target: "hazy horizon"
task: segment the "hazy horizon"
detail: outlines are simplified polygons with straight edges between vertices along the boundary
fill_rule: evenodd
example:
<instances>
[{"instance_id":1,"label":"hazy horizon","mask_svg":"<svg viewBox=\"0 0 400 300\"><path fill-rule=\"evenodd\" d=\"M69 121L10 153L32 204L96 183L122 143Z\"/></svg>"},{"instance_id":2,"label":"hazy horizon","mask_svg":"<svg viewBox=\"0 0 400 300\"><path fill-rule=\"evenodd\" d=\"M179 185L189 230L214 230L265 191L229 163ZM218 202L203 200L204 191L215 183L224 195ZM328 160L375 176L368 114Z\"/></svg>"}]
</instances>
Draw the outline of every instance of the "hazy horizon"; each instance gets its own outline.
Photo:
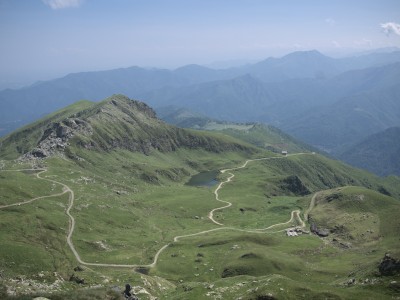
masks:
<instances>
[{"instance_id":1,"label":"hazy horizon","mask_svg":"<svg viewBox=\"0 0 400 300\"><path fill-rule=\"evenodd\" d=\"M15 84L25 85L37 81L60 77L69 73L135 66L148 67L175 68L188 64L212 65L218 62L242 63L265 59L272 56L279 57L294 51L317 50L328 56L341 55L387 47L400 47L400 2L395 0L365 0L325 2L316 0L295 1L235 0L212 1L208 0L135 1L75 0L0 0L0 88Z\"/></svg>"}]
</instances>

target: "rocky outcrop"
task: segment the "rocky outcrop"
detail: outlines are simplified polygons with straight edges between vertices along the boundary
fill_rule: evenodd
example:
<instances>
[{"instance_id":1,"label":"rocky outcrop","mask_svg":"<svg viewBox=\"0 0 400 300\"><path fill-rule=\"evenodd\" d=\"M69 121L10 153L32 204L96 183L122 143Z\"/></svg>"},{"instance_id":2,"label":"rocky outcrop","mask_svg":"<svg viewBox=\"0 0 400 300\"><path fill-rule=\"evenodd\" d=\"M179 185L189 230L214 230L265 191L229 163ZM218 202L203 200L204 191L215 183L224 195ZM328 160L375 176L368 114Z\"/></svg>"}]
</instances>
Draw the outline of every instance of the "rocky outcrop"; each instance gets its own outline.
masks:
<instances>
[{"instance_id":1,"label":"rocky outcrop","mask_svg":"<svg viewBox=\"0 0 400 300\"><path fill-rule=\"evenodd\" d=\"M72 274L69 279L69 281L74 282L78 284L85 284L85 280L84 279L79 277L74 274Z\"/></svg>"},{"instance_id":2,"label":"rocky outcrop","mask_svg":"<svg viewBox=\"0 0 400 300\"><path fill-rule=\"evenodd\" d=\"M400 274L400 260L394 259L396 258L391 257L391 255L387 253L382 260L378 267L380 274L384 276L391 276L396 274Z\"/></svg>"},{"instance_id":3,"label":"rocky outcrop","mask_svg":"<svg viewBox=\"0 0 400 300\"><path fill-rule=\"evenodd\" d=\"M69 140L77 134L77 133L89 136L93 133L93 129L89 123L81 119L77 118L68 118L61 122L52 123L44 132L36 148L24 155L24 158L43 158L51 156L64 151L69 144Z\"/></svg>"},{"instance_id":4,"label":"rocky outcrop","mask_svg":"<svg viewBox=\"0 0 400 300\"><path fill-rule=\"evenodd\" d=\"M325 237L329 236L330 232L328 229L326 229L318 228L317 224L313 221L310 221L310 231L315 234L321 237Z\"/></svg>"},{"instance_id":5,"label":"rocky outcrop","mask_svg":"<svg viewBox=\"0 0 400 300\"><path fill-rule=\"evenodd\" d=\"M115 95L103 101L78 111L76 107L68 108L44 119L39 123L11 136L6 140L7 146L3 145L2 149L14 148L18 154L22 155L21 159L27 159L44 158L60 154L75 159L80 159L75 155L74 147L94 151L112 151L116 149L121 149L150 155L152 151L167 152L175 151L181 148L205 150L209 152L220 153L228 151L239 151L249 153L256 152L254 148L236 141L217 137L213 135L190 130L181 129L167 124L158 119L154 110L144 103L119 95ZM24 137L28 143L15 143L15 140L22 141Z\"/></svg>"}]
</instances>

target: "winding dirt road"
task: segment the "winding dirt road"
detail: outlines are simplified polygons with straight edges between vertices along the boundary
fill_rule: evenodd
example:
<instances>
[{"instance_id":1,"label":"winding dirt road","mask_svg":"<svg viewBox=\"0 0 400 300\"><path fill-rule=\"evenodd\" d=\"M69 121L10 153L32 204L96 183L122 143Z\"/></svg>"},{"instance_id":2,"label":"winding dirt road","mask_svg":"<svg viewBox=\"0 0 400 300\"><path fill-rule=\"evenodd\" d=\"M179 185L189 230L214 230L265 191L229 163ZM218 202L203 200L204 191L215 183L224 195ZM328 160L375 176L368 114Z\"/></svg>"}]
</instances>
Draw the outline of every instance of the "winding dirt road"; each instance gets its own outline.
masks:
<instances>
[{"instance_id":1,"label":"winding dirt road","mask_svg":"<svg viewBox=\"0 0 400 300\"><path fill-rule=\"evenodd\" d=\"M309 217L309 214L313 208L314 208L316 199L321 193L321 191L317 192L316 192L311 199L310 204L308 208L304 213L304 220L306 220L307 221Z\"/></svg>"},{"instance_id":2,"label":"winding dirt road","mask_svg":"<svg viewBox=\"0 0 400 300\"><path fill-rule=\"evenodd\" d=\"M219 199L219 191L222 187L224 185L227 183L231 182L235 175L228 171L233 171L241 169L246 168L249 163L251 162L264 160L281 159L290 156L300 155L311 154L309 153L298 153L294 154L290 154L285 156L263 158L253 159L246 160L244 164L236 168L224 169L220 171L222 173L229 172L228 174L230 175L226 180L220 183L214 192L216 200L223 203L226 203L227 205L220 207L214 209L209 212L208 217L212 222L220 226L223 226L223 224L215 220L213 215L215 211L221 210L229 207L233 204L232 203Z\"/></svg>"},{"instance_id":3,"label":"winding dirt road","mask_svg":"<svg viewBox=\"0 0 400 300\"><path fill-rule=\"evenodd\" d=\"M7 208L15 206L20 206L22 205L31 203L38 200L48 198L60 196L70 191L63 189L63 192L55 194L37 197L32 199L27 200L11 204L5 205L1 205L0 208L1 209ZM42 179L44 179L40 177L40 174L47 171L46 169L19 169L15 170L0 170L1 171L7 172L14 171L22 172L23 171L41 171L36 174L36 176L37 178Z\"/></svg>"},{"instance_id":4,"label":"winding dirt road","mask_svg":"<svg viewBox=\"0 0 400 300\"><path fill-rule=\"evenodd\" d=\"M66 213L69 218L69 228L67 236L67 243L78 262L83 265L90 266L110 267L121 268L139 268L137 267L153 268L157 263L158 259L161 254L171 243L169 243L160 248L155 255L152 263L146 265L140 264L119 264L97 263L84 262L75 248L72 240L72 236L75 228L75 220L70 211L73 207L75 198L73 190L66 184L51 179L40 177L41 174L47 171L47 169L20 169L18 170L0 170L1 171L41 171L36 174L37 178L51 182L63 186L63 192L51 195L43 196L12 204L0 206L0 209L27 204L41 199L60 196L69 193L69 204L66 210ZM266 231L276 227L291 224L296 218L302 227L306 227L304 221L301 219L299 210L295 210L291 212L291 217L288 222L274 224L266 228L248 230L229 227L221 227L190 234L177 236L173 237L173 242L177 242L181 239L196 236L202 235L207 233L225 230L239 231L239 232L263 234L268 233L275 233L285 231L285 229L266 232ZM219 192L223 186L232 181L235 176L232 172L236 170L245 168L251 162L265 160L286 158L283 156L281 157L271 157L246 160L244 164L239 167L221 170L221 173L229 172L229 177L224 181L220 183L214 192L216 201L227 204L221 207L215 208L209 212L208 217L215 225L223 226L223 224L215 220L213 215L215 211L221 210L232 206L231 202L226 201L219 199ZM304 217L306 218L311 210L315 203L315 198L318 193L317 193L312 197L309 209L305 212ZM288 156L308 154L310 153L299 153L297 154L286 155Z\"/></svg>"}]
</instances>

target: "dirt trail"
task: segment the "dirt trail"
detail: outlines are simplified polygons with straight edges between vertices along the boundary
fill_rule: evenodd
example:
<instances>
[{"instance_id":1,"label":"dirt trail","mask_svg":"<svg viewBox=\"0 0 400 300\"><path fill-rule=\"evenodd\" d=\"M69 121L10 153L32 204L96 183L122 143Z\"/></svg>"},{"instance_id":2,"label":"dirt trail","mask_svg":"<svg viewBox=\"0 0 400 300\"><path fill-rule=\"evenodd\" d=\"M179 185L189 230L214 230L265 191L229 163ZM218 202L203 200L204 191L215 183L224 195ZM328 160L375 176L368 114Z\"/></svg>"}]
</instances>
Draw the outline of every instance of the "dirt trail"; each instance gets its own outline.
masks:
<instances>
[{"instance_id":1,"label":"dirt trail","mask_svg":"<svg viewBox=\"0 0 400 300\"><path fill-rule=\"evenodd\" d=\"M208 217L212 222L220 226L223 226L223 224L219 222L214 219L214 212L220 210L230 207L232 203L220 199L219 196L219 191L222 187L224 185L227 183L231 182L232 180L235 176L233 173L229 172L231 176L229 177L224 181L220 183L214 192L216 200L223 203L226 203L227 205L220 207L214 209L209 212ZM233 171L241 169L246 168L249 163L251 162L264 160L281 159L285 158L285 157L298 155L311 154L309 153L298 153L294 154L290 154L285 156L263 158L253 159L246 160L244 164L240 166L235 168L225 169L221 170L221 174L229 171Z\"/></svg>"},{"instance_id":2,"label":"dirt trail","mask_svg":"<svg viewBox=\"0 0 400 300\"><path fill-rule=\"evenodd\" d=\"M309 217L309 214L314 207L315 205L316 198L320 195L322 191L318 191L320 192L316 192L311 199L309 207L304 213L304 220L306 220L307 221Z\"/></svg>"},{"instance_id":3,"label":"dirt trail","mask_svg":"<svg viewBox=\"0 0 400 300\"><path fill-rule=\"evenodd\" d=\"M60 196L68 192L68 190L64 189L63 188L63 192L49 195L36 197L36 198L31 199L15 203L6 205L0 205L0 209L9 208L9 207L18 206L31 203L38 200L48 198ZM23 171L41 171L36 174L36 176L37 178L42 179L44 179L40 177L40 174L47 171L46 169L19 169L15 170L0 170L1 171L9 172L12 171L22 172Z\"/></svg>"},{"instance_id":4,"label":"dirt trail","mask_svg":"<svg viewBox=\"0 0 400 300\"><path fill-rule=\"evenodd\" d=\"M63 186L63 192L57 194L39 197L14 204L0 206L0 209L20 205L27 204L40 199L59 196L69 192L69 204L66 210L66 213L69 218L69 228L67 236L67 243L78 262L83 265L90 266L110 267L121 268L136 268L141 267L152 268L156 266L158 259L161 254L171 243L166 244L158 250L154 257L153 262L149 264L119 264L97 263L91 263L83 261L76 250L72 240L72 236L75 228L75 220L70 211L73 207L75 198L73 190L67 185L61 182L51 179L40 177L41 174L47 171L47 169L21 169L17 170L0 170L1 171L26 171L30 170L41 171L36 174L37 178L51 182ZM296 219L305 227L305 222L301 219L299 210L295 210L291 212L291 217L287 222L274 224L266 228L249 230L241 229L230 227L221 227L190 234L177 236L173 237L173 242L177 242L181 239L201 235L212 232L223 230L229 230L250 233L255 233L260 234L281 232L285 230L272 231L266 232L266 231L276 227L290 224ZM281 157L272 157L246 160L244 164L235 168L221 170L221 173L229 172L230 176L225 181L220 183L214 192L216 200L226 204L226 205L214 209L209 212L208 217L215 225L223 226L223 224L215 220L213 216L215 211L224 209L230 207L233 203L219 199L219 192L224 185L232 181L235 175L228 171L233 171L244 168L251 162L265 160L286 158L283 156ZM309 209L306 211L305 216L310 212L315 202L316 193L312 198ZM288 156L299 155L310 153L299 153L297 154L286 155Z\"/></svg>"}]
</instances>

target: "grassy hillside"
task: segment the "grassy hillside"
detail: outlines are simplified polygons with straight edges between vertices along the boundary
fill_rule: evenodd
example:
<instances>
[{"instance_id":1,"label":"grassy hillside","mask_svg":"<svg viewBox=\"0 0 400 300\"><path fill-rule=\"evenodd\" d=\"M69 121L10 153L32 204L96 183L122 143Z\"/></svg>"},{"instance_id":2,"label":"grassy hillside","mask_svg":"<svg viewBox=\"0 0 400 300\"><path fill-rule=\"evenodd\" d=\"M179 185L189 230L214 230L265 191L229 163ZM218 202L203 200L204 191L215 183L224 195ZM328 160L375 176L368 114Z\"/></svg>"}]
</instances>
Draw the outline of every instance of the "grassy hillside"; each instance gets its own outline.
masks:
<instances>
[{"instance_id":1,"label":"grassy hillside","mask_svg":"<svg viewBox=\"0 0 400 300\"><path fill-rule=\"evenodd\" d=\"M237 128L233 127L229 128L219 128L225 134L245 141L249 143L257 146L261 148L267 149L274 152L288 151L289 153L298 152L307 152L314 151L313 147L301 142L286 134L284 132L273 126L261 124L255 124L251 126L243 128Z\"/></svg>"},{"instance_id":2,"label":"grassy hillside","mask_svg":"<svg viewBox=\"0 0 400 300\"><path fill-rule=\"evenodd\" d=\"M210 297L228 299L292 299L305 298L362 299L390 299L396 295L398 275L380 276L377 267L387 251L398 259L398 222L389 221L399 219L399 178L382 179L313 153L284 156L257 148L235 138L216 132L189 131L166 125L154 117L154 112L144 104L118 95L97 104L84 104L81 110L68 108L72 113L58 112L65 117L42 120L43 127L36 125L24 128L33 134L21 135L34 146L18 153L23 143L11 135L3 140L0 165L0 241L1 299L23 299L41 295L53 299L119 299L125 283L130 283L140 299L206 299ZM288 238L284 229L302 225L306 215L311 216L311 220L330 232L329 237L321 238L307 233ZM221 186L199 187L184 184L195 174L211 170L225 170L218 175ZM65 240L68 235L80 257L81 263ZM71 234L72 217L76 226ZM309 231L309 222L301 230ZM36 145L29 138L35 135ZM52 142L61 146L51 148ZM12 160L22 154L22 159Z\"/></svg>"},{"instance_id":3,"label":"grassy hillside","mask_svg":"<svg viewBox=\"0 0 400 300\"><path fill-rule=\"evenodd\" d=\"M46 128L51 124L64 120L69 116L88 108L92 106L94 102L86 101L79 101L59 111L53 113L44 118L22 128L17 130L11 134L0 139L0 156L3 158L10 159L16 158L34 148L40 140Z\"/></svg>"},{"instance_id":4,"label":"grassy hillside","mask_svg":"<svg viewBox=\"0 0 400 300\"><path fill-rule=\"evenodd\" d=\"M274 152L288 151L290 152L317 151L311 147L301 142L286 134L274 126L261 124L262 123L237 123L212 119L202 115L193 112L187 109L173 107L173 106L166 107L157 109L160 118L169 123L180 127L211 131L218 131L224 134L247 142L260 148L267 149Z\"/></svg>"},{"instance_id":5,"label":"grassy hillside","mask_svg":"<svg viewBox=\"0 0 400 300\"><path fill-rule=\"evenodd\" d=\"M108 151L119 148L148 154L153 148L163 152L175 150L180 147L195 148L204 148L210 151L219 152L226 150L256 151L247 145L231 138L224 138L214 139L212 133L206 134L199 132L184 130L170 126L157 119L154 111L144 103L131 100L123 95L115 95L99 103L87 102L80 102L59 111L2 139L0 149L0 155L5 158L15 158L36 148L32 156L47 156L52 153L63 151L67 155L73 155L74 148L82 148L100 151ZM67 147L71 144L76 147Z\"/></svg>"},{"instance_id":6,"label":"grassy hillside","mask_svg":"<svg viewBox=\"0 0 400 300\"><path fill-rule=\"evenodd\" d=\"M399 201L392 198L364 188L352 186L347 187L330 190L323 193L318 197L314 208L310 216L319 226L326 227L331 231L339 244L343 241L348 243L346 247L352 247L368 252L368 248L380 247L387 250L397 257L400 253L398 247L398 240L393 233L400 227L400 221L397 217L399 206ZM374 269L372 264L371 269Z\"/></svg>"}]
</instances>

